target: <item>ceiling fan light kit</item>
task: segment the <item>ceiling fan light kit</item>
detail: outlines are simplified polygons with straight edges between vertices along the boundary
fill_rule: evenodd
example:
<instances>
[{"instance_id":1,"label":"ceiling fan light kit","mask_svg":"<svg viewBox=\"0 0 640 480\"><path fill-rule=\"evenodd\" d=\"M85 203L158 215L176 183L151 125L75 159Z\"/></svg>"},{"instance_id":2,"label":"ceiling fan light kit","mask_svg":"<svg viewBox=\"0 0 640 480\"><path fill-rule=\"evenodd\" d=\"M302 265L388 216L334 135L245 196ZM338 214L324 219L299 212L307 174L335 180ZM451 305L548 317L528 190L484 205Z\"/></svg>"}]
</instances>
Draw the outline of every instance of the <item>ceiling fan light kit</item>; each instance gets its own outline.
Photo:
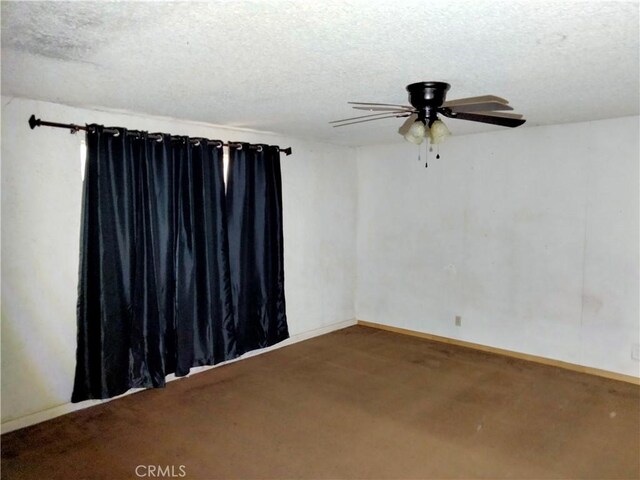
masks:
<instances>
[{"instance_id":1,"label":"ceiling fan light kit","mask_svg":"<svg viewBox=\"0 0 640 480\"><path fill-rule=\"evenodd\" d=\"M409 142L420 145L427 137L431 144L438 144L443 142L451 133L445 124L439 119L439 115L449 118L479 122L513 128L522 125L525 121L520 114L504 113L513 109L504 98L491 95L464 98L450 101L445 100L447 93L450 88L450 84L443 82L417 82L407 86L409 105L360 102L347 102L358 110L368 110L376 113L329 122L335 127L338 127L388 118L403 118L408 117L404 124L400 127L399 132Z\"/></svg>"}]
</instances>

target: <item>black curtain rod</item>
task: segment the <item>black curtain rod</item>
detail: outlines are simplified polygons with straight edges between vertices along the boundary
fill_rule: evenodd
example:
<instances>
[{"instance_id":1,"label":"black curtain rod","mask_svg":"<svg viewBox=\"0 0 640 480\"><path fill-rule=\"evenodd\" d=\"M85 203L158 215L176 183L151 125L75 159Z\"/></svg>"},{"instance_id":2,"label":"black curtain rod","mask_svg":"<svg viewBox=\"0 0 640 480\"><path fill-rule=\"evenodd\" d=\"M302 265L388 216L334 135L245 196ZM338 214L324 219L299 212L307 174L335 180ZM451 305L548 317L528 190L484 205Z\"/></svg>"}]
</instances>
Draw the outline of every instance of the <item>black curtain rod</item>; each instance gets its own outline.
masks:
<instances>
[{"instance_id":1,"label":"black curtain rod","mask_svg":"<svg viewBox=\"0 0 640 480\"><path fill-rule=\"evenodd\" d=\"M83 126L72 124L67 124L45 121L35 118L35 115L31 115L28 122L31 129L41 126L70 129L70 133L76 133L81 130L88 131L92 131L93 130L91 126ZM226 143L216 140L210 140L202 138L192 138L189 140L193 143L198 144L202 141L217 144L219 148L224 146L241 149L243 144L241 143ZM287 156L292 154L292 147L283 148L275 146L279 151L285 153ZM162 134L148 134L148 138L153 138L160 142L164 138ZM103 131L116 135L116 136L120 134L119 130L106 128ZM262 145L250 145L250 148L260 151L262 150ZM127 134L134 135L140 135L140 131L131 130ZM184 138L182 137L170 136L173 138Z\"/></svg>"}]
</instances>

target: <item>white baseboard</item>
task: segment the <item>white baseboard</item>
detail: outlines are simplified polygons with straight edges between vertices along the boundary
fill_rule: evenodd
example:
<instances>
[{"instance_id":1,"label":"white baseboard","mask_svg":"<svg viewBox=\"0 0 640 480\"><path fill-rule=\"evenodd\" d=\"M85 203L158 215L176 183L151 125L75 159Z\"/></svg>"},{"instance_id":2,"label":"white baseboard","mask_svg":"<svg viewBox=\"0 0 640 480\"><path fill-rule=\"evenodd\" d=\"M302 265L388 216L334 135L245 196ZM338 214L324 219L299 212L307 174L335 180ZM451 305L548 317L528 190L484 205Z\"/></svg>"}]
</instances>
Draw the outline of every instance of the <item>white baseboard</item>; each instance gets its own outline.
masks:
<instances>
[{"instance_id":1,"label":"white baseboard","mask_svg":"<svg viewBox=\"0 0 640 480\"><path fill-rule=\"evenodd\" d=\"M105 400L93 400L77 403L67 403L45 410L7 421L1 424L1 432L2 434L49 420L59 416L121 398L144 390L146 389L133 389L119 396ZM291 336L290 338L271 347L254 351L248 352L240 357L226 362L211 366L204 366L192 368L188 376L196 374L241 360L259 355L309 339L318 336L355 325L357 324L356 318L335 323L316 329ZM172 374L167 376L166 380L169 382L183 377L176 377Z\"/></svg>"}]
</instances>

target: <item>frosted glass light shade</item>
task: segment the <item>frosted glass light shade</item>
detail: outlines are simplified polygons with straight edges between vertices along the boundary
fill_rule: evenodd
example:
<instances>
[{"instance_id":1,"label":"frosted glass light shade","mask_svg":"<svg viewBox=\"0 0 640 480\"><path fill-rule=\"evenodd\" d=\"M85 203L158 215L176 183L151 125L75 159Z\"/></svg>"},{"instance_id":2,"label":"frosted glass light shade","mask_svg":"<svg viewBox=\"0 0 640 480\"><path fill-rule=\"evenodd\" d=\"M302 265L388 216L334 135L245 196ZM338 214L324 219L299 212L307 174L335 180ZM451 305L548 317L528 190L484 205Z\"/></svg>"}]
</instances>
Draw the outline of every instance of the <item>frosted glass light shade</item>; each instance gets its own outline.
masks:
<instances>
[{"instance_id":1,"label":"frosted glass light shade","mask_svg":"<svg viewBox=\"0 0 640 480\"><path fill-rule=\"evenodd\" d=\"M438 144L443 142L447 137L451 135L451 134L446 125L440 120L435 120L432 124L430 128L429 133L430 140L432 144Z\"/></svg>"},{"instance_id":2,"label":"frosted glass light shade","mask_svg":"<svg viewBox=\"0 0 640 480\"><path fill-rule=\"evenodd\" d=\"M414 122L408 130L404 135L404 138L408 141L417 145L421 144L424 140L427 133L427 129L422 121L418 120L419 121Z\"/></svg>"}]
</instances>

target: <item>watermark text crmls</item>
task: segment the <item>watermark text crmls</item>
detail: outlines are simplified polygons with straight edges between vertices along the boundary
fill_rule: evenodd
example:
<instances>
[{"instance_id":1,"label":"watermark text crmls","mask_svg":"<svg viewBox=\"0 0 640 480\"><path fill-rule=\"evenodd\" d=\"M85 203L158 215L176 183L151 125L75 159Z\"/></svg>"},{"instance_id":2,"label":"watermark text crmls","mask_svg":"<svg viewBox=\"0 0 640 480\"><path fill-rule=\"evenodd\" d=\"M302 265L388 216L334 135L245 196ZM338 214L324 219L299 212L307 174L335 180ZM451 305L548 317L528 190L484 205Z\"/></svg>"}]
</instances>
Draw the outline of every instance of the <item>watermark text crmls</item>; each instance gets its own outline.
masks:
<instances>
[{"instance_id":1,"label":"watermark text crmls","mask_svg":"<svg viewBox=\"0 0 640 480\"><path fill-rule=\"evenodd\" d=\"M186 465L138 465L135 469L135 476L142 478L181 478L186 476Z\"/></svg>"}]
</instances>

